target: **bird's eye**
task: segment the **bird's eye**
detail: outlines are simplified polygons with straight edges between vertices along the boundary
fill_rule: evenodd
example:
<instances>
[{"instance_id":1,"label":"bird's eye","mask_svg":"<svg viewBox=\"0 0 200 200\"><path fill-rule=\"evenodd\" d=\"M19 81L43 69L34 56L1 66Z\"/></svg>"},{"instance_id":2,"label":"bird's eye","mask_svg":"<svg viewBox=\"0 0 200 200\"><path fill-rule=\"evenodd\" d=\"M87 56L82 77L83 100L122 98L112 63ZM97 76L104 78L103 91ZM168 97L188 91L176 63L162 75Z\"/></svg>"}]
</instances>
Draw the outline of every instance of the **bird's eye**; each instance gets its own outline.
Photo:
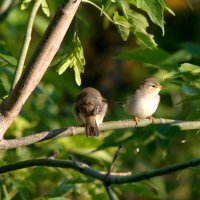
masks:
<instances>
[{"instance_id":1,"label":"bird's eye","mask_svg":"<svg viewBox=\"0 0 200 200\"><path fill-rule=\"evenodd\" d=\"M155 88L156 88L156 85L153 84L152 87Z\"/></svg>"}]
</instances>

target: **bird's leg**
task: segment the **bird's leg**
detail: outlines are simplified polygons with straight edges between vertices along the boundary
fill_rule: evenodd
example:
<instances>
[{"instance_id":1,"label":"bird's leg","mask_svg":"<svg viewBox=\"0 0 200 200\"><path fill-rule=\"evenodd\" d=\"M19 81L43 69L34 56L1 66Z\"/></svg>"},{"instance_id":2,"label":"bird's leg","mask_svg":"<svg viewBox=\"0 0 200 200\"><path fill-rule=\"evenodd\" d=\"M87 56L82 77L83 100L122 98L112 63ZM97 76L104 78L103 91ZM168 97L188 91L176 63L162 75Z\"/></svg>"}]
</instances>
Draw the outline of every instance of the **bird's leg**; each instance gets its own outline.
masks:
<instances>
[{"instance_id":1,"label":"bird's leg","mask_svg":"<svg viewBox=\"0 0 200 200\"><path fill-rule=\"evenodd\" d=\"M135 122L137 126L139 122L139 118L135 116L133 118L133 119Z\"/></svg>"},{"instance_id":2,"label":"bird's leg","mask_svg":"<svg viewBox=\"0 0 200 200\"><path fill-rule=\"evenodd\" d=\"M151 121L154 125L155 121L155 118L151 116L146 118L150 120L151 120Z\"/></svg>"}]
</instances>

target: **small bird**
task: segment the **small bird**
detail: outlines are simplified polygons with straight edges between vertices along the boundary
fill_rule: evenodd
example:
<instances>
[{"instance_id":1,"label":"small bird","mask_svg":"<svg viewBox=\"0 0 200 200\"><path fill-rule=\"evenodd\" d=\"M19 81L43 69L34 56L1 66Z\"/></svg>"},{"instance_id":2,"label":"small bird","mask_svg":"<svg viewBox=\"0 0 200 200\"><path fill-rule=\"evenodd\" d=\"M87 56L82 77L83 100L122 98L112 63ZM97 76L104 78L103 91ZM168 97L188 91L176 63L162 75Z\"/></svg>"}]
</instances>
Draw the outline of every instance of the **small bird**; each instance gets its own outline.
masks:
<instances>
[{"instance_id":1,"label":"small bird","mask_svg":"<svg viewBox=\"0 0 200 200\"><path fill-rule=\"evenodd\" d=\"M101 95L99 91L91 87L86 87L88 88L83 89L81 93L76 97L75 106L75 113L77 120L81 122L85 127L86 137L92 136L99 136L99 131L98 127L102 122L106 113L107 109L107 101Z\"/></svg>"},{"instance_id":2,"label":"small bird","mask_svg":"<svg viewBox=\"0 0 200 200\"><path fill-rule=\"evenodd\" d=\"M134 117L134 120L138 125L139 119L143 119L148 118L154 121L154 119L152 116L156 110L159 104L160 100L159 92L163 89L159 82L152 78L147 78L141 83L139 87L135 92L134 94L128 97L124 107L125 112L126 112Z\"/></svg>"}]
</instances>

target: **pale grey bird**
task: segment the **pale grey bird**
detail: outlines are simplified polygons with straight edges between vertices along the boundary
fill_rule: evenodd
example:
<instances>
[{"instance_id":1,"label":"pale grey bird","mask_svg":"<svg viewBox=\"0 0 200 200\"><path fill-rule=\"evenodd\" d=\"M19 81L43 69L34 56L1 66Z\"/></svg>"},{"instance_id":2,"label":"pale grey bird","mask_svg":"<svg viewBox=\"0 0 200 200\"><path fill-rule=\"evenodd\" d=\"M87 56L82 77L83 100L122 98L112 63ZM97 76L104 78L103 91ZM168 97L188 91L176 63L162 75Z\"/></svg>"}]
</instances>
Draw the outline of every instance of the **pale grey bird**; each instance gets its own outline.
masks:
<instances>
[{"instance_id":1,"label":"pale grey bird","mask_svg":"<svg viewBox=\"0 0 200 200\"><path fill-rule=\"evenodd\" d=\"M99 131L98 127L102 122L106 113L107 109L107 104L106 99L103 98L98 90L95 89L90 87L86 87L88 88L83 89L81 93L77 96L75 103L75 113L77 120L81 122L85 127L86 136L99 136Z\"/></svg>"},{"instance_id":2,"label":"pale grey bird","mask_svg":"<svg viewBox=\"0 0 200 200\"><path fill-rule=\"evenodd\" d=\"M148 118L152 120L153 122L153 118L152 116L155 112L159 104L160 100L159 92L163 89L159 82L152 78L147 78L141 83L139 87L135 92L134 94L128 97L126 102L124 106L124 110L129 114L134 117L136 124L138 124L139 119L143 119Z\"/></svg>"}]
</instances>

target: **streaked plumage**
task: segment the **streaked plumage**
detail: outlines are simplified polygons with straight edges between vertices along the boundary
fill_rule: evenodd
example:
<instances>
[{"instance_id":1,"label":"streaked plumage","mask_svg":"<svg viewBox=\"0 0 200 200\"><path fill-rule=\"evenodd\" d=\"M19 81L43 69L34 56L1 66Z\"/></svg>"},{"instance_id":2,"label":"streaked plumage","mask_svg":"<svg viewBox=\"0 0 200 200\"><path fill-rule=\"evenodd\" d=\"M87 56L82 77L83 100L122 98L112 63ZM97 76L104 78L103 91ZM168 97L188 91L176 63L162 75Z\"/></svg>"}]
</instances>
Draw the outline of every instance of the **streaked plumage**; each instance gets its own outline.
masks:
<instances>
[{"instance_id":1,"label":"streaked plumage","mask_svg":"<svg viewBox=\"0 0 200 200\"><path fill-rule=\"evenodd\" d=\"M107 105L106 101L101 95L99 91L93 88L90 87L83 89L81 93L77 96L75 104L75 113L78 120L79 121L86 126L85 127L86 136L99 136L99 131L98 127L102 122L106 113L107 109Z\"/></svg>"}]
</instances>

